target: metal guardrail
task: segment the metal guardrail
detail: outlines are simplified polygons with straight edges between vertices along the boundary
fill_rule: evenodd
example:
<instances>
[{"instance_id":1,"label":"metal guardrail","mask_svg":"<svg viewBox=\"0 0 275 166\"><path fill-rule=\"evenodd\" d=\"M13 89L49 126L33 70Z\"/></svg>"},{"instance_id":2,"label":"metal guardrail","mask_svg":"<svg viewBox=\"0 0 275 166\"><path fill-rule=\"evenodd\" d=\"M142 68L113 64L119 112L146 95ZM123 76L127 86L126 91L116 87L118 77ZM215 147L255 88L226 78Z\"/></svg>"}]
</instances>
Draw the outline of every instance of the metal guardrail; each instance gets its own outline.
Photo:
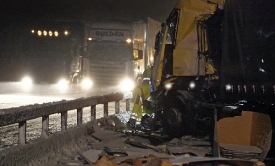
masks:
<instances>
[{"instance_id":1,"label":"metal guardrail","mask_svg":"<svg viewBox=\"0 0 275 166\"><path fill-rule=\"evenodd\" d=\"M91 121L94 121L96 118L96 105L100 104L104 105L103 109L104 113L103 116L106 117L108 116L108 102L115 102L115 112L117 115L120 111L120 102L123 98L123 93L114 93L106 95L100 96L96 96L85 98L81 98L67 101L65 100L60 101L41 104L37 104L18 107L5 109L0 109L0 127L1 127L17 123L19 124L19 129L18 144L22 145L26 144L26 125L27 121L33 119L42 117L42 129L41 136L48 136L49 124L49 115L59 113L61 113L61 131L67 130L67 125L68 111L77 109L77 124L78 126L82 125L83 107L90 107L91 111ZM126 98L126 111L129 111L130 107L130 98Z\"/></svg>"}]
</instances>

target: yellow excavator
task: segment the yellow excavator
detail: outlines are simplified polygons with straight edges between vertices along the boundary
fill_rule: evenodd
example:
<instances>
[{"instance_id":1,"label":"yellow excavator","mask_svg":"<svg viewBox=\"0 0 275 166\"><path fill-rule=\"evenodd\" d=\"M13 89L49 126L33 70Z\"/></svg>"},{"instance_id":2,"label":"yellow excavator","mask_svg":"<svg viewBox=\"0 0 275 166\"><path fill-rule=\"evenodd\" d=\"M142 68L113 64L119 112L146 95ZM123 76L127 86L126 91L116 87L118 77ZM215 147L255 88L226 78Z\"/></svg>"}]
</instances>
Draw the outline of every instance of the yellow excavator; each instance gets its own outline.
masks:
<instances>
[{"instance_id":1,"label":"yellow excavator","mask_svg":"<svg viewBox=\"0 0 275 166\"><path fill-rule=\"evenodd\" d=\"M214 156L220 156L220 143L235 144L242 146L255 146L261 149L261 159L274 155L274 141L272 137L274 125L274 115L275 93L275 73L273 67L275 63L275 23L274 1L268 0L264 1L250 0L179 0L177 4L166 20L156 38L155 54L153 70L152 83L154 91L153 98L156 119L161 119L164 127L169 135L175 137L190 135L202 137L210 135L214 145Z\"/></svg>"}]
</instances>

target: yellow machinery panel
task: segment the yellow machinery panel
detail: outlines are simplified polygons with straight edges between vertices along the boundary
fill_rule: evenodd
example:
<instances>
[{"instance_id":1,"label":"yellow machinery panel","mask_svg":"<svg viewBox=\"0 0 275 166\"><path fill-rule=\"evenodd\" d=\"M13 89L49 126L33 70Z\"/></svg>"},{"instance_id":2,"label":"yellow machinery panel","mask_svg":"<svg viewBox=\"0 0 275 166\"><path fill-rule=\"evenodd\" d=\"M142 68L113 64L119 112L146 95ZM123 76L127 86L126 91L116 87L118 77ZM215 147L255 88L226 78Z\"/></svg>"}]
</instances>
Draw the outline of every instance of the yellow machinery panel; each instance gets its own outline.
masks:
<instances>
[{"instance_id":1,"label":"yellow machinery panel","mask_svg":"<svg viewBox=\"0 0 275 166\"><path fill-rule=\"evenodd\" d=\"M197 55L197 50L191 49L186 49L182 48L184 49L176 49L174 52L173 72L173 75L176 76L196 76L200 75L201 76L205 75L205 58L203 55L199 60L199 57L193 55ZM184 52L184 54L181 54L181 52ZM200 69L199 71L197 70Z\"/></svg>"},{"instance_id":2,"label":"yellow machinery panel","mask_svg":"<svg viewBox=\"0 0 275 166\"><path fill-rule=\"evenodd\" d=\"M181 9L180 14L180 19L178 24L176 46L174 51L173 66L173 75L178 76L190 76L205 75L205 57L201 55L200 57L198 54L198 46L197 23L197 19L203 14L212 14L216 9L216 5L208 3L206 0L187 0L181 1L175 7Z\"/></svg>"}]
</instances>

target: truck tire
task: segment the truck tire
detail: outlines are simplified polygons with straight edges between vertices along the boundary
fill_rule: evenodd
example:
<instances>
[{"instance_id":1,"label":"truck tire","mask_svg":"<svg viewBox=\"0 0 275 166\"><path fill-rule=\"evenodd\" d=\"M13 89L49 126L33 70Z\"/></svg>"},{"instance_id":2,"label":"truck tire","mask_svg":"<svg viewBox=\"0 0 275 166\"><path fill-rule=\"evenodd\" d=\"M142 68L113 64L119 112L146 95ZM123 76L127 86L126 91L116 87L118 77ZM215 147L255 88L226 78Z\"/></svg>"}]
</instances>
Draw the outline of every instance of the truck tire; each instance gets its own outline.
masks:
<instances>
[{"instance_id":1,"label":"truck tire","mask_svg":"<svg viewBox=\"0 0 275 166\"><path fill-rule=\"evenodd\" d=\"M186 91L178 91L175 96L173 95L169 96L167 101L166 103L165 110L163 114L164 120L164 124L167 130L168 135L172 137L179 137L185 135L191 134L194 130L195 126L194 119L195 113L193 110L193 102L194 96L188 92Z\"/></svg>"}]
</instances>

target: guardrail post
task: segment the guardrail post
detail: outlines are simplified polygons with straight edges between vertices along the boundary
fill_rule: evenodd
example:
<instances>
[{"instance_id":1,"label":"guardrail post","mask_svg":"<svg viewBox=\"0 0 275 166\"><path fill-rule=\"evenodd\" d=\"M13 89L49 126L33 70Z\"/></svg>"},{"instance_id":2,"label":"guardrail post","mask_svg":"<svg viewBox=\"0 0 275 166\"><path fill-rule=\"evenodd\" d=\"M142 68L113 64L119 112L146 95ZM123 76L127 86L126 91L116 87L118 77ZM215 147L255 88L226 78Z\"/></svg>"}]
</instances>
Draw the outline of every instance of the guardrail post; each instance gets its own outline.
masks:
<instances>
[{"instance_id":1,"label":"guardrail post","mask_svg":"<svg viewBox=\"0 0 275 166\"><path fill-rule=\"evenodd\" d=\"M42 116L42 129L41 136L43 136L47 138L48 137L49 123L49 115L45 115L47 116Z\"/></svg>"},{"instance_id":2,"label":"guardrail post","mask_svg":"<svg viewBox=\"0 0 275 166\"><path fill-rule=\"evenodd\" d=\"M83 121L82 123L83 115L83 108L78 108L77 111L77 124L78 126L82 125Z\"/></svg>"},{"instance_id":3,"label":"guardrail post","mask_svg":"<svg viewBox=\"0 0 275 166\"><path fill-rule=\"evenodd\" d=\"M61 112L61 131L63 131L67 130L67 118L68 116L67 111L63 111L65 112Z\"/></svg>"},{"instance_id":4,"label":"guardrail post","mask_svg":"<svg viewBox=\"0 0 275 166\"><path fill-rule=\"evenodd\" d=\"M120 112L120 101L115 101L115 114L119 114Z\"/></svg>"},{"instance_id":5,"label":"guardrail post","mask_svg":"<svg viewBox=\"0 0 275 166\"><path fill-rule=\"evenodd\" d=\"M126 99L126 111L130 111L130 99Z\"/></svg>"},{"instance_id":6,"label":"guardrail post","mask_svg":"<svg viewBox=\"0 0 275 166\"><path fill-rule=\"evenodd\" d=\"M104 103L104 118L107 118L108 116L108 103Z\"/></svg>"},{"instance_id":7,"label":"guardrail post","mask_svg":"<svg viewBox=\"0 0 275 166\"><path fill-rule=\"evenodd\" d=\"M94 121L96 118L96 105L92 105L91 108L91 122L95 122Z\"/></svg>"},{"instance_id":8,"label":"guardrail post","mask_svg":"<svg viewBox=\"0 0 275 166\"><path fill-rule=\"evenodd\" d=\"M26 143L26 121L22 121L24 122L19 122L19 138L18 136L19 140L19 145L25 145Z\"/></svg>"}]
</instances>

